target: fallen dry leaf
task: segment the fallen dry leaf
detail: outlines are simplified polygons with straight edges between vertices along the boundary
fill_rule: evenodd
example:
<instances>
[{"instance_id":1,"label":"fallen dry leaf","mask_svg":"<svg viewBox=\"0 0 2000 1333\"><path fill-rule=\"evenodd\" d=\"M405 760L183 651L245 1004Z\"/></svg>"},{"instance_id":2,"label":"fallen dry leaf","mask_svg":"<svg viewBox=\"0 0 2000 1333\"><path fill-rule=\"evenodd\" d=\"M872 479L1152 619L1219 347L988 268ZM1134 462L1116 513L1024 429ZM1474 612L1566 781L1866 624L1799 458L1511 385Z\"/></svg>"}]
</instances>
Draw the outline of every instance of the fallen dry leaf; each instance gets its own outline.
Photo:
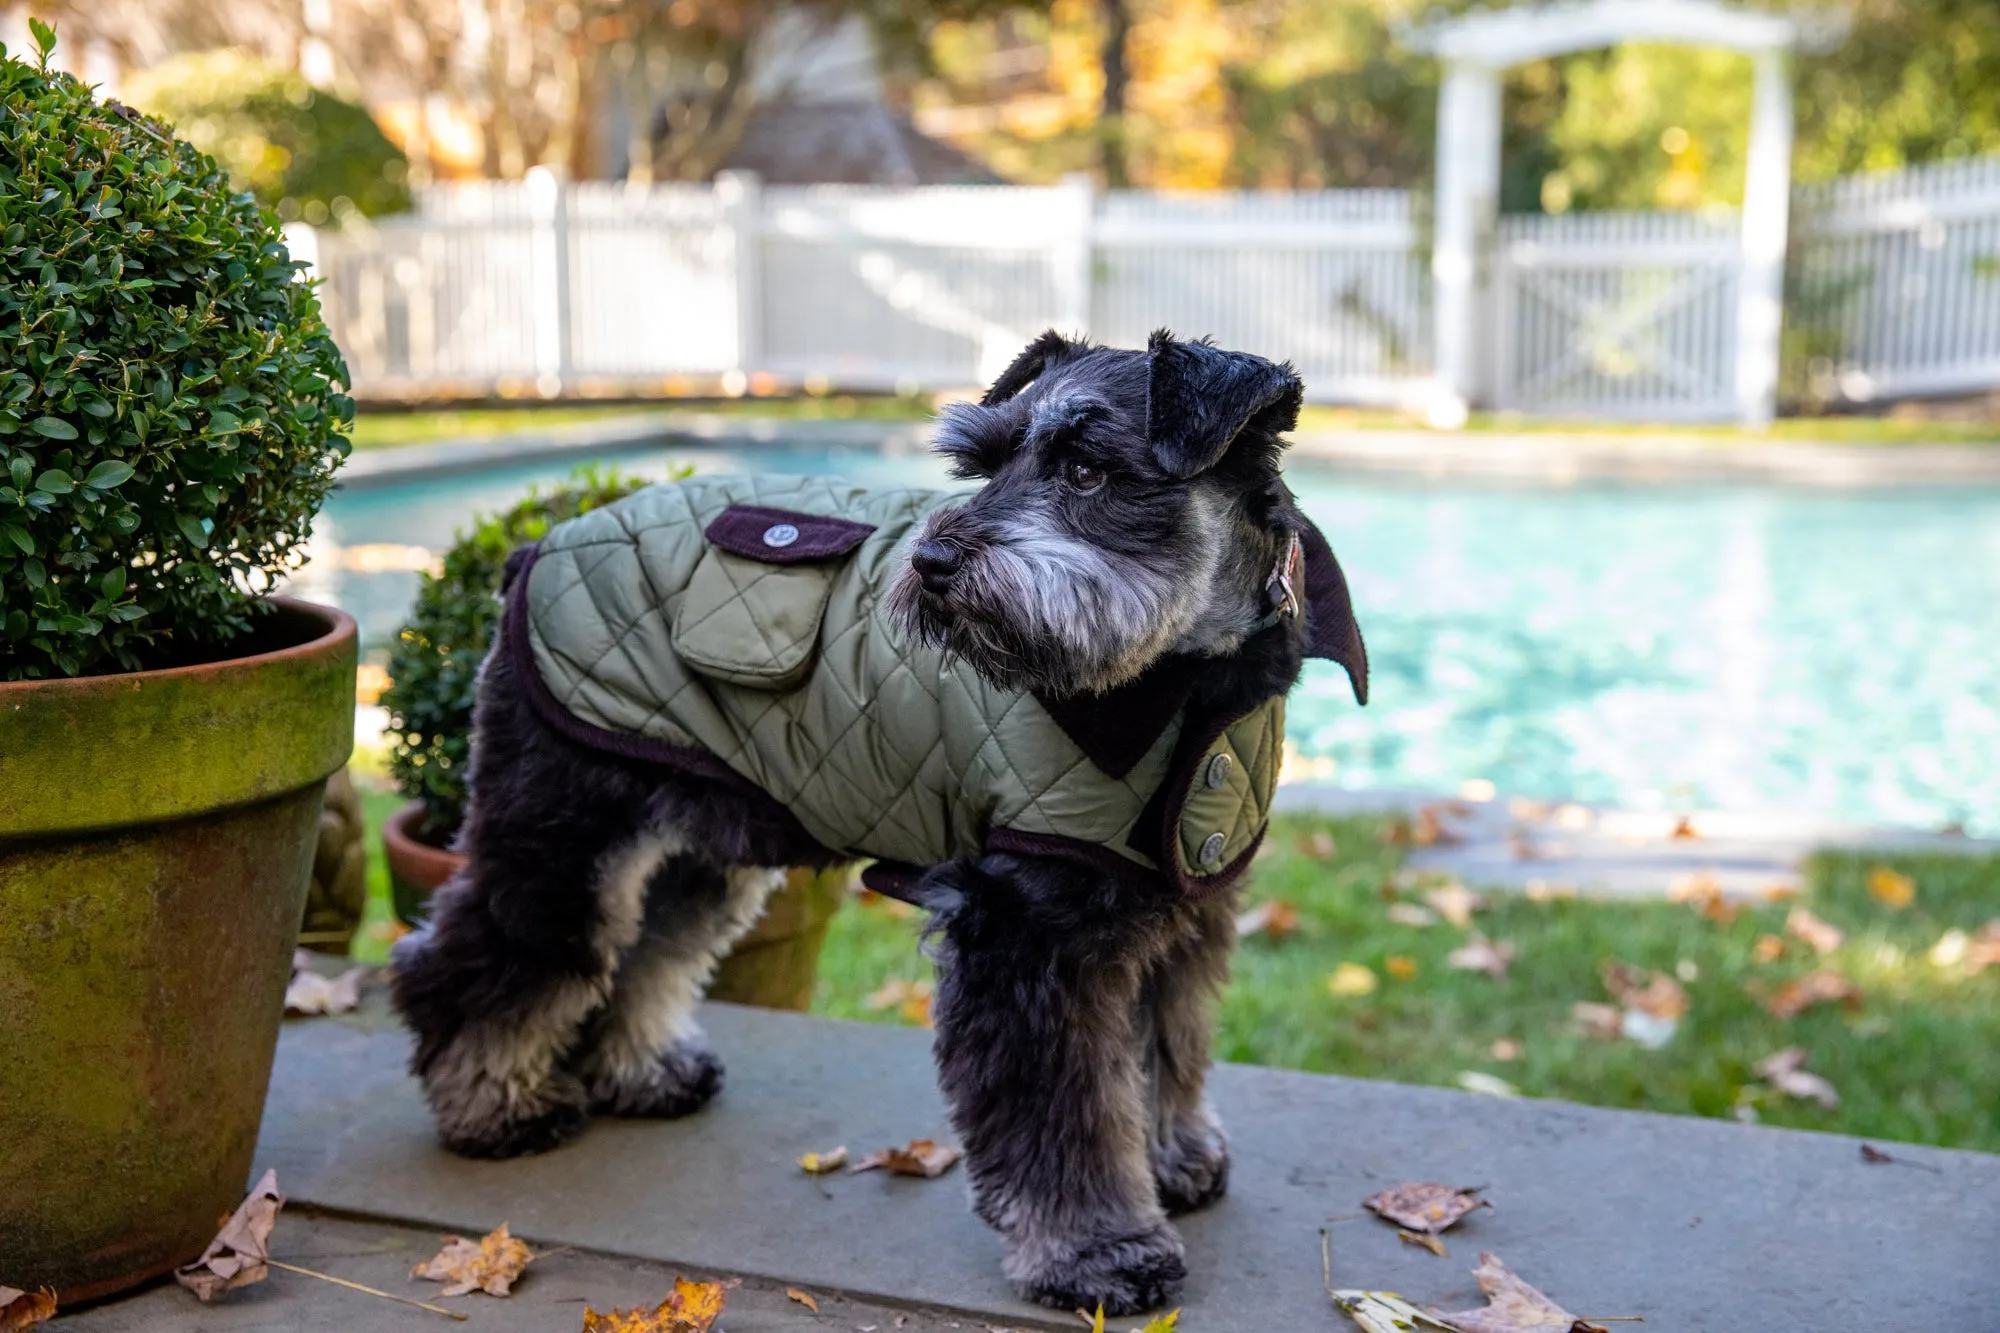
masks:
<instances>
[{"instance_id":1,"label":"fallen dry leaf","mask_svg":"<svg viewBox=\"0 0 2000 1333\"><path fill-rule=\"evenodd\" d=\"M1418 969L1416 961L1409 956L1395 955L1384 960L1384 970L1390 976L1398 980L1411 980L1417 975Z\"/></svg>"},{"instance_id":2,"label":"fallen dry leaf","mask_svg":"<svg viewBox=\"0 0 2000 1333\"><path fill-rule=\"evenodd\" d=\"M1405 1243L1427 1249L1440 1258L1449 1258L1449 1252L1443 1242L1435 1234L1415 1232L1399 1229L1397 1233L1398 1238Z\"/></svg>"},{"instance_id":3,"label":"fallen dry leaf","mask_svg":"<svg viewBox=\"0 0 2000 1333\"><path fill-rule=\"evenodd\" d=\"M1668 895L1670 901L1689 903L1707 919L1721 925L1731 924L1741 913L1741 906L1725 897L1721 883L1712 872L1704 871L1678 877L1670 883Z\"/></svg>"},{"instance_id":4,"label":"fallen dry leaf","mask_svg":"<svg viewBox=\"0 0 2000 1333\"><path fill-rule=\"evenodd\" d=\"M1438 919L1437 913L1430 908L1418 904L1398 902L1389 905L1386 911L1386 919L1395 924L1421 928L1435 924Z\"/></svg>"},{"instance_id":5,"label":"fallen dry leaf","mask_svg":"<svg viewBox=\"0 0 2000 1333\"><path fill-rule=\"evenodd\" d=\"M799 1166L806 1172L813 1175L826 1174L837 1170L847 1162L849 1154L846 1146L842 1145L825 1152L808 1152L798 1159Z\"/></svg>"},{"instance_id":6,"label":"fallen dry leaf","mask_svg":"<svg viewBox=\"0 0 2000 1333\"><path fill-rule=\"evenodd\" d=\"M428 1261L413 1267L412 1275L448 1284L441 1294L446 1297L459 1296L478 1290L497 1297L510 1296L512 1285L535 1256L526 1244L511 1236L508 1225L504 1223L476 1242L453 1235L445 1236L439 1253Z\"/></svg>"},{"instance_id":7,"label":"fallen dry leaf","mask_svg":"<svg viewBox=\"0 0 2000 1333\"><path fill-rule=\"evenodd\" d=\"M1409 1333L1413 1330L1439 1330L1443 1333L1457 1333L1450 1324L1445 1323L1410 1304L1395 1292L1348 1290L1329 1290L1335 1309L1348 1314L1366 1333Z\"/></svg>"},{"instance_id":8,"label":"fallen dry leaf","mask_svg":"<svg viewBox=\"0 0 2000 1333\"><path fill-rule=\"evenodd\" d=\"M1525 1049L1522 1042L1514 1038L1502 1037L1495 1040L1489 1049L1489 1055L1494 1061L1509 1062L1521 1058Z\"/></svg>"},{"instance_id":9,"label":"fallen dry leaf","mask_svg":"<svg viewBox=\"0 0 2000 1333\"><path fill-rule=\"evenodd\" d=\"M34 1293L0 1284L0 1333L13 1333L53 1318L57 1308L56 1294L45 1288Z\"/></svg>"},{"instance_id":10,"label":"fallen dry leaf","mask_svg":"<svg viewBox=\"0 0 2000 1333\"><path fill-rule=\"evenodd\" d=\"M1648 972L1614 958L1604 960L1601 971L1606 988L1627 1010L1637 1010L1651 1018L1676 1022L1686 1015L1689 1005L1688 993L1674 977L1656 970Z\"/></svg>"},{"instance_id":11,"label":"fallen dry leaf","mask_svg":"<svg viewBox=\"0 0 2000 1333\"><path fill-rule=\"evenodd\" d=\"M1860 1146L1860 1154L1864 1162L1870 1164L1892 1164L1925 1171L1935 1174L1942 1174L1941 1169L1933 1165L1897 1157L1863 1142Z\"/></svg>"},{"instance_id":12,"label":"fallen dry leaf","mask_svg":"<svg viewBox=\"0 0 2000 1333\"><path fill-rule=\"evenodd\" d=\"M1177 1333L1179 1308L1156 1316L1134 1332L1136 1333Z\"/></svg>"},{"instance_id":13,"label":"fallen dry leaf","mask_svg":"<svg viewBox=\"0 0 2000 1333\"><path fill-rule=\"evenodd\" d=\"M1823 969L1806 976L1784 983L1775 994L1762 1001L1767 1010L1780 1020L1790 1020L1805 1010L1819 1004L1837 1002L1852 1008L1859 1008L1862 992L1841 974L1830 969Z\"/></svg>"},{"instance_id":14,"label":"fallen dry leaf","mask_svg":"<svg viewBox=\"0 0 2000 1333\"><path fill-rule=\"evenodd\" d=\"M1461 929L1469 928L1473 913L1485 907L1484 898L1466 888L1462 883L1454 881L1424 894L1424 902L1449 924Z\"/></svg>"},{"instance_id":15,"label":"fallen dry leaf","mask_svg":"<svg viewBox=\"0 0 2000 1333\"><path fill-rule=\"evenodd\" d=\"M1704 836L1697 831L1690 817L1683 815L1678 818L1669 835L1670 840L1699 840Z\"/></svg>"},{"instance_id":16,"label":"fallen dry leaf","mask_svg":"<svg viewBox=\"0 0 2000 1333\"><path fill-rule=\"evenodd\" d=\"M1572 1005L1572 1018L1585 1036L1601 1040L1616 1040L1623 1036L1623 1023L1624 1011L1615 1005L1594 1002L1580 1001Z\"/></svg>"},{"instance_id":17,"label":"fallen dry leaf","mask_svg":"<svg viewBox=\"0 0 2000 1333\"><path fill-rule=\"evenodd\" d=\"M1454 1080L1461 1089L1475 1094L1505 1098L1519 1097L1519 1090L1505 1080L1486 1072L1468 1070L1459 1072Z\"/></svg>"},{"instance_id":18,"label":"fallen dry leaf","mask_svg":"<svg viewBox=\"0 0 2000 1333\"><path fill-rule=\"evenodd\" d=\"M1837 950L1844 941L1844 933L1837 927L1823 920L1804 907L1794 907L1788 915L1785 928L1787 934L1804 942L1819 954L1824 955Z\"/></svg>"},{"instance_id":19,"label":"fallen dry leaf","mask_svg":"<svg viewBox=\"0 0 2000 1333\"><path fill-rule=\"evenodd\" d=\"M1308 836L1302 836L1297 841L1297 847L1300 854L1323 860L1330 860L1335 856L1337 849L1335 841L1329 832L1320 831Z\"/></svg>"},{"instance_id":20,"label":"fallen dry leaf","mask_svg":"<svg viewBox=\"0 0 2000 1333\"><path fill-rule=\"evenodd\" d=\"M1488 1305L1480 1309L1457 1312L1440 1312L1436 1316L1463 1333L1607 1333L1602 1327L1577 1318L1511 1272L1494 1254L1485 1251L1473 1272L1482 1292L1488 1297Z\"/></svg>"},{"instance_id":21,"label":"fallen dry leaf","mask_svg":"<svg viewBox=\"0 0 2000 1333\"><path fill-rule=\"evenodd\" d=\"M1754 962L1765 964L1776 961L1784 957L1788 948L1787 942L1781 937L1773 934L1766 933L1758 936L1752 948L1751 955Z\"/></svg>"},{"instance_id":22,"label":"fallen dry leaf","mask_svg":"<svg viewBox=\"0 0 2000 1333\"><path fill-rule=\"evenodd\" d=\"M1462 808L1452 803L1428 804L1419 809L1409 835L1411 842L1417 846L1451 845L1461 841L1461 837L1444 822L1445 815L1462 813Z\"/></svg>"},{"instance_id":23,"label":"fallen dry leaf","mask_svg":"<svg viewBox=\"0 0 2000 1333\"><path fill-rule=\"evenodd\" d=\"M1757 1073L1779 1091L1793 1097L1815 1101L1828 1110L1838 1109L1839 1093L1827 1079L1803 1070L1806 1053L1803 1047L1792 1046L1771 1055L1754 1067Z\"/></svg>"},{"instance_id":24,"label":"fallen dry leaf","mask_svg":"<svg viewBox=\"0 0 2000 1333\"><path fill-rule=\"evenodd\" d=\"M1968 956L1972 947L1972 937L1961 929L1953 928L1944 932L1928 952L1928 957L1933 966L1944 968L1953 967Z\"/></svg>"},{"instance_id":25,"label":"fallen dry leaf","mask_svg":"<svg viewBox=\"0 0 2000 1333\"><path fill-rule=\"evenodd\" d=\"M798 1288L792 1287L787 1287L785 1293L790 1300L803 1305L814 1313L818 1313L818 1307L816 1299L808 1293Z\"/></svg>"},{"instance_id":26,"label":"fallen dry leaf","mask_svg":"<svg viewBox=\"0 0 2000 1333\"><path fill-rule=\"evenodd\" d=\"M1536 878L1528 880L1524 889L1524 895L1529 901L1539 904L1543 904L1559 900L1574 899L1577 895L1577 890L1573 884Z\"/></svg>"},{"instance_id":27,"label":"fallen dry leaf","mask_svg":"<svg viewBox=\"0 0 2000 1333\"><path fill-rule=\"evenodd\" d=\"M175 1271L176 1280L206 1303L222 1293L264 1280L268 1275L268 1240L284 1200L279 1191L275 1170L268 1170L196 1261Z\"/></svg>"},{"instance_id":28,"label":"fallen dry leaf","mask_svg":"<svg viewBox=\"0 0 2000 1333\"><path fill-rule=\"evenodd\" d=\"M1435 1183L1405 1183L1363 1199L1363 1207L1412 1231L1435 1234L1450 1228L1472 1211L1493 1206L1489 1202L1477 1197L1486 1187L1456 1187Z\"/></svg>"},{"instance_id":29,"label":"fallen dry leaf","mask_svg":"<svg viewBox=\"0 0 2000 1333\"><path fill-rule=\"evenodd\" d=\"M707 1333L722 1312L726 1302L725 1283L696 1283L677 1276L673 1292L657 1307L649 1311L641 1307L628 1310L613 1310L600 1314L586 1306L582 1333Z\"/></svg>"},{"instance_id":30,"label":"fallen dry leaf","mask_svg":"<svg viewBox=\"0 0 2000 1333\"><path fill-rule=\"evenodd\" d=\"M341 1014L358 1007L362 982L366 979L369 969L362 967L348 969L336 977L329 978L307 967L301 967L295 957L295 971L286 989L284 1003L286 1013L303 1016Z\"/></svg>"},{"instance_id":31,"label":"fallen dry leaf","mask_svg":"<svg viewBox=\"0 0 2000 1333\"><path fill-rule=\"evenodd\" d=\"M940 1145L929 1139L919 1139L901 1147L886 1148L870 1154L855 1163L849 1172L856 1173L885 1168L894 1174L934 1179L948 1171L963 1154L959 1148Z\"/></svg>"},{"instance_id":32,"label":"fallen dry leaf","mask_svg":"<svg viewBox=\"0 0 2000 1333\"><path fill-rule=\"evenodd\" d=\"M1484 972L1496 980L1505 980L1516 951L1515 945L1509 941L1491 942L1475 933L1467 943L1449 954L1446 961L1453 969Z\"/></svg>"},{"instance_id":33,"label":"fallen dry leaf","mask_svg":"<svg viewBox=\"0 0 2000 1333\"><path fill-rule=\"evenodd\" d=\"M1239 938L1262 933L1272 939L1279 939L1293 932L1301 921L1297 907L1283 900L1272 900L1258 904L1241 914L1236 921L1236 928Z\"/></svg>"},{"instance_id":34,"label":"fallen dry leaf","mask_svg":"<svg viewBox=\"0 0 2000 1333\"><path fill-rule=\"evenodd\" d=\"M1378 980L1375 973L1364 965L1351 962L1342 962L1327 979L1327 988L1332 995L1344 997L1355 997L1368 995L1377 988Z\"/></svg>"},{"instance_id":35,"label":"fallen dry leaf","mask_svg":"<svg viewBox=\"0 0 2000 1333\"><path fill-rule=\"evenodd\" d=\"M1893 910L1902 910L1909 907L1915 900L1917 888L1913 879L1888 867L1877 865L1868 870L1867 889L1876 899Z\"/></svg>"},{"instance_id":36,"label":"fallen dry leaf","mask_svg":"<svg viewBox=\"0 0 2000 1333\"><path fill-rule=\"evenodd\" d=\"M906 1021L925 1027L932 1027L931 1008L933 989L931 982L924 980L913 981L893 977L865 999L864 1005L873 1012L894 1007Z\"/></svg>"}]
</instances>

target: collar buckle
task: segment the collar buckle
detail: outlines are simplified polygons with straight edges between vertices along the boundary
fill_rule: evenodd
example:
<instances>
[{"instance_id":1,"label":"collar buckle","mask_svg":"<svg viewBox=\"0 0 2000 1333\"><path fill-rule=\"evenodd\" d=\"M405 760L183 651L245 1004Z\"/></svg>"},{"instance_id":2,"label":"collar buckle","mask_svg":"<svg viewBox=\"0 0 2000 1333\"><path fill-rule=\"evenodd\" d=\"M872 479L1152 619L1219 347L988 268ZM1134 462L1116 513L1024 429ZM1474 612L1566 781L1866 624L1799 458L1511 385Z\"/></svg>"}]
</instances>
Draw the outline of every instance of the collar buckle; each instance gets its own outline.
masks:
<instances>
[{"instance_id":1,"label":"collar buckle","mask_svg":"<svg viewBox=\"0 0 2000 1333\"><path fill-rule=\"evenodd\" d=\"M1286 545L1266 582L1265 591L1269 606L1268 623L1275 623L1277 619L1294 618L1300 613L1301 605L1296 590L1295 577L1302 559L1302 547L1299 535L1295 531L1288 533Z\"/></svg>"}]
</instances>

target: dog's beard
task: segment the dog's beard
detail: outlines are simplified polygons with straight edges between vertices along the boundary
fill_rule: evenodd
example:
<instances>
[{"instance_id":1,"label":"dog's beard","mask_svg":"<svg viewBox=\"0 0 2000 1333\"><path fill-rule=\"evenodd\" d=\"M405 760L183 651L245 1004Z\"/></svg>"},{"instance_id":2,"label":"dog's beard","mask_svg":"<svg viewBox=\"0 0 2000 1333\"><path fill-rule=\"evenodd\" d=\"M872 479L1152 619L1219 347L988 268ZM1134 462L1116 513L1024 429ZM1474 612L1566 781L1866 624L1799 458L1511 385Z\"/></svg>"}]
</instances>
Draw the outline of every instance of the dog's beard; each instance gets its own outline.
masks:
<instances>
[{"instance_id":1,"label":"dog's beard","mask_svg":"<svg viewBox=\"0 0 2000 1333\"><path fill-rule=\"evenodd\" d=\"M988 547L972 555L946 593L928 591L917 572L906 565L889 591L890 615L910 636L966 663L997 688L1059 696L1099 693L1132 680L1166 652L1185 628L1191 612L1165 593L1169 590L1146 570L1116 571L1096 548L1067 539L1040 543L1048 549L1010 545Z\"/></svg>"}]
</instances>

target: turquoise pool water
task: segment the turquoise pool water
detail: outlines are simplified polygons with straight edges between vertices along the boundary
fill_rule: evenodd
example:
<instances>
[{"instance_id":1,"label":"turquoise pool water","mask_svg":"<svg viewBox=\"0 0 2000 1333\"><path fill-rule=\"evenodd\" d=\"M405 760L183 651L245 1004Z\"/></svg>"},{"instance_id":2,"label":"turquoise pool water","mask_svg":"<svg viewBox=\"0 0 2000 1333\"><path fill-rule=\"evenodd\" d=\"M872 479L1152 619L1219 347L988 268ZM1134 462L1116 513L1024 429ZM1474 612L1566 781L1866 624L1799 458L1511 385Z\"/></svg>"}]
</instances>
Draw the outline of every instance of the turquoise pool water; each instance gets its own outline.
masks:
<instances>
[{"instance_id":1,"label":"turquoise pool water","mask_svg":"<svg viewBox=\"0 0 2000 1333\"><path fill-rule=\"evenodd\" d=\"M1374 703L1355 709L1336 668L1317 663L1292 701L1289 732L1303 754L1332 762L1332 779L1350 787L1450 790L1484 779L1504 793L1658 807L1788 811L1920 827L1962 821L1973 833L2000 834L2000 488L1836 493L1749 486L1488 487L1384 479L1298 464L1289 479L1345 564L1374 663ZM338 493L315 529L317 562L300 589L354 610L370 646L385 646L404 611L416 575L394 569L397 546L442 549L465 518L567 474L567 462ZM703 470L834 472L869 481L940 484L944 474L931 458L760 450L674 451ZM606 455L636 472L663 474L664 454Z\"/></svg>"}]
</instances>

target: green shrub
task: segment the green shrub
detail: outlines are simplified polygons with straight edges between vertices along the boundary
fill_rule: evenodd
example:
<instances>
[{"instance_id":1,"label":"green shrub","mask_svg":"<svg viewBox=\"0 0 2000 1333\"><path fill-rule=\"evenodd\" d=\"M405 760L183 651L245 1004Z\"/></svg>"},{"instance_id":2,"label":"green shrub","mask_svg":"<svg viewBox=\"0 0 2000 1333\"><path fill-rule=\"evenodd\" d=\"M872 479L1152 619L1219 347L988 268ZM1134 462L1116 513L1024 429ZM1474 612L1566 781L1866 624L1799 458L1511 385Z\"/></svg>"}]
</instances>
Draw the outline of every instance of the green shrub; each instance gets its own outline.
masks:
<instances>
[{"instance_id":1,"label":"green shrub","mask_svg":"<svg viewBox=\"0 0 2000 1333\"><path fill-rule=\"evenodd\" d=\"M273 577L302 563L306 533L347 450L347 372L274 222L247 194L233 194L217 162L126 108L96 102L83 83L46 67L55 36L37 23L38 66L0 55L0 525L0 680L145 669L210 653L249 628Z\"/></svg>"},{"instance_id":2,"label":"green shrub","mask_svg":"<svg viewBox=\"0 0 2000 1333\"><path fill-rule=\"evenodd\" d=\"M363 107L312 87L303 76L234 50L185 53L146 70L128 80L123 92L133 105L174 125L175 131L221 161L238 188L249 190L284 218L319 223L351 206L367 217L411 209L406 159Z\"/></svg>"},{"instance_id":3,"label":"green shrub","mask_svg":"<svg viewBox=\"0 0 2000 1333\"><path fill-rule=\"evenodd\" d=\"M426 806L425 836L437 838L457 829L466 799L465 779L478 671L492 640L502 609L499 594L505 560L518 547L538 540L555 524L630 494L647 483L614 470L580 469L568 484L545 492L535 489L506 512L477 519L445 554L439 573L423 576L410 619L400 631L387 667L391 682L379 700L389 715L386 734L391 738L390 768L400 791Z\"/></svg>"}]
</instances>

